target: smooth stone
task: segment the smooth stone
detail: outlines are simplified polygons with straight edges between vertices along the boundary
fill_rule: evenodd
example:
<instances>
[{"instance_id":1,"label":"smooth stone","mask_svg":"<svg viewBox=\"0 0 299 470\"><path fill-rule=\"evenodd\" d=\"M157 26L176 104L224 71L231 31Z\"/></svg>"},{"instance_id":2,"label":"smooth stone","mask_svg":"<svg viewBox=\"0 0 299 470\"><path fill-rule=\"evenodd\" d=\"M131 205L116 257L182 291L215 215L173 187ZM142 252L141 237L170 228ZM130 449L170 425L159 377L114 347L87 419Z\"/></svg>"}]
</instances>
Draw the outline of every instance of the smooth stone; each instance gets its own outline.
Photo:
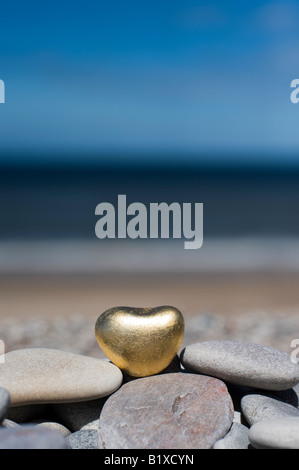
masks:
<instances>
[{"instance_id":1,"label":"smooth stone","mask_svg":"<svg viewBox=\"0 0 299 470\"><path fill-rule=\"evenodd\" d=\"M111 449L199 449L210 448L229 431L234 415L232 401L225 384L221 381L211 377L181 372L151 376L126 383L120 389L107 399L101 414L99 424L99 441L102 448Z\"/></svg>"},{"instance_id":2,"label":"smooth stone","mask_svg":"<svg viewBox=\"0 0 299 470\"><path fill-rule=\"evenodd\" d=\"M1 424L7 414L10 404L10 395L7 389L0 387L0 424ZM1 368L2 366L4 364L1 364Z\"/></svg>"},{"instance_id":3,"label":"smooth stone","mask_svg":"<svg viewBox=\"0 0 299 470\"><path fill-rule=\"evenodd\" d=\"M233 341L206 341L208 342L197 343L186 347L181 354L181 362L187 370L208 375L213 376L225 381L245 386L268 390L284 390L292 387L299 382L299 365L292 363L289 355L274 348L253 343L245 343Z\"/></svg>"},{"instance_id":4,"label":"smooth stone","mask_svg":"<svg viewBox=\"0 0 299 470\"><path fill-rule=\"evenodd\" d=\"M17 423L13 421L8 419L4 419L1 424L0 427L1 428L7 428L18 427L21 426Z\"/></svg>"},{"instance_id":5,"label":"smooth stone","mask_svg":"<svg viewBox=\"0 0 299 470\"><path fill-rule=\"evenodd\" d=\"M99 449L98 433L97 430L94 430L90 429L88 430L81 430L71 434L67 437L67 441L70 448L73 449Z\"/></svg>"},{"instance_id":6,"label":"smooth stone","mask_svg":"<svg viewBox=\"0 0 299 470\"><path fill-rule=\"evenodd\" d=\"M294 389L292 389L296 396L297 400L297 407L299 407L299 383L297 384L292 388Z\"/></svg>"},{"instance_id":7,"label":"smooth stone","mask_svg":"<svg viewBox=\"0 0 299 470\"><path fill-rule=\"evenodd\" d=\"M233 422L230 430L222 439L218 441L214 444L213 449L248 449L249 444L250 444L248 436L249 430L247 427L242 424L237 422Z\"/></svg>"},{"instance_id":8,"label":"smooth stone","mask_svg":"<svg viewBox=\"0 0 299 470\"><path fill-rule=\"evenodd\" d=\"M242 412L246 420L250 426L259 421L266 419L284 417L299 417L299 410L293 406L287 403L278 400L271 397L258 394L251 394L249 395L245 395L241 400L241 404Z\"/></svg>"},{"instance_id":9,"label":"smooth stone","mask_svg":"<svg viewBox=\"0 0 299 470\"><path fill-rule=\"evenodd\" d=\"M299 417L286 417L284 418L276 418L259 421L252 426L249 431L249 439L253 447L257 449L299 449Z\"/></svg>"},{"instance_id":10,"label":"smooth stone","mask_svg":"<svg viewBox=\"0 0 299 470\"><path fill-rule=\"evenodd\" d=\"M73 432L90 429L97 430L99 425L99 419L102 409L107 398L103 398L101 399L93 400L85 402L81 402L60 404L53 405L54 410L56 414L64 425L68 428Z\"/></svg>"},{"instance_id":11,"label":"smooth stone","mask_svg":"<svg viewBox=\"0 0 299 470\"><path fill-rule=\"evenodd\" d=\"M59 350L43 348L34 348L12 351L7 353L5 362L0 369L0 385L4 387L9 391L12 405L17 406L28 404L70 402L91 400L111 394L118 389L122 382L122 373L115 365L103 360Z\"/></svg>"},{"instance_id":12,"label":"smooth stone","mask_svg":"<svg viewBox=\"0 0 299 470\"><path fill-rule=\"evenodd\" d=\"M41 429L34 426L26 425L4 429L0 429L0 449L65 449L69 448L66 439L58 432L48 429Z\"/></svg>"},{"instance_id":13,"label":"smooth stone","mask_svg":"<svg viewBox=\"0 0 299 470\"><path fill-rule=\"evenodd\" d=\"M68 428L61 424L57 422L46 420L37 420L32 422L28 423L29 424L36 427L37 428L42 428L51 429L60 433L65 437L70 436L71 432Z\"/></svg>"},{"instance_id":14,"label":"smooth stone","mask_svg":"<svg viewBox=\"0 0 299 470\"><path fill-rule=\"evenodd\" d=\"M235 409L234 414L233 422L240 423L242 422L242 415L240 411L236 411Z\"/></svg>"},{"instance_id":15,"label":"smooth stone","mask_svg":"<svg viewBox=\"0 0 299 470\"><path fill-rule=\"evenodd\" d=\"M298 406L298 398L295 392L292 388L290 389L280 391L276 391L262 390L250 387L245 387L229 383L227 383L228 390L232 398L234 405L235 411L241 411L241 401L243 397L248 395L255 394L266 396L270 397L276 400L287 403L297 408Z\"/></svg>"}]
</instances>

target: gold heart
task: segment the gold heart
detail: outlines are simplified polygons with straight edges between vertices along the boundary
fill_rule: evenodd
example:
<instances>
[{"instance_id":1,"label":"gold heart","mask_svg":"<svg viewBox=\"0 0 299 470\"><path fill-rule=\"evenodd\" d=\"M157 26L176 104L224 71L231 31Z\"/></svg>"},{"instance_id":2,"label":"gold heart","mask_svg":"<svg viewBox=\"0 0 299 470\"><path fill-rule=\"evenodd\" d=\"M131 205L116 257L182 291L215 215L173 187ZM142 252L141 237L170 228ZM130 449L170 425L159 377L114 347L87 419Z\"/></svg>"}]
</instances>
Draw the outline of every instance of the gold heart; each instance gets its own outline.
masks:
<instances>
[{"instance_id":1,"label":"gold heart","mask_svg":"<svg viewBox=\"0 0 299 470\"><path fill-rule=\"evenodd\" d=\"M174 307L168 306L159 306L161 307L149 308L117 307L109 309L99 316L95 325L95 332L97 341L102 350L111 361L123 371L135 377L143 377L156 374L165 369L171 362L178 351L182 341L184 333L184 318L180 311Z\"/></svg>"}]
</instances>

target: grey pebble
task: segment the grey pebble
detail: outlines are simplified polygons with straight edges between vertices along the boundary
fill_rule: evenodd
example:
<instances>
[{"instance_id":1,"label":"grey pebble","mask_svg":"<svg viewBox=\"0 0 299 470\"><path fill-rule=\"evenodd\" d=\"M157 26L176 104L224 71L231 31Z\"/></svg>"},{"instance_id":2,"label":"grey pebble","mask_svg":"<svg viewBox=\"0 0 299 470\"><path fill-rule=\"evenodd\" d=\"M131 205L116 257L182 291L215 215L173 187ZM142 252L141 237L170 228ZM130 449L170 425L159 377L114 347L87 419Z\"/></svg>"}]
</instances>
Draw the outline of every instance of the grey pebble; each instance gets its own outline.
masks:
<instances>
[{"instance_id":1,"label":"grey pebble","mask_svg":"<svg viewBox=\"0 0 299 470\"><path fill-rule=\"evenodd\" d=\"M248 436L249 430L247 427L242 424L237 422L233 422L230 430L222 439L218 441L214 444L213 449L248 449L249 444L250 444Z\"/></svg>"},{"instance_id":2,"label":"grey pebble","mask_svg":"<svg viewBox=\"0 0 299 470\"><path fill-rule=\"evenodd\" d=\"M99 425L99 418L103 407L107 398L105 397L103 398L89 401L70 403L61 404L53 405L53 408L56 414L64 425L72 432L83 430L92 429L97 430Z\"/></svg>"},{"instance_id":3,"label":"grey pebble","mask_svg":"<svg viewBox=\"0 0 299 470\"><path fill-rule=\"evenodd\" d=\"M299 331L299 316L280 311L275 308L266 311L259 308L245 311L240 315L228 315L200 309L193 315L186 318L186 327L182 347L200 341L206 341L216 339L246 341L267 344L290 353L289 345L294 336L294 331ZM36 315L23 318L21 323L18 314L15 318L11 315L1 318L1 338L5 343L6 351L30 347L49 347L96 357L104 357L104 354L98 346L94 336L90 334L94 327L94 317L78 313L68 315L67 317L53 314L46 318Z\"/></svg>"},{"instance_id":4,"label":"grey pebble","mask_svg":"<svg viewBox=\"0 0 299 470\"><path fill-rule=\"evenodd\" d=\"M287 403L297 408L298 406L298 398L293 388L289 389L280 391L276 391L262 390L250 387L245 387L229 383L227 383L228 389L233 401L235 411L241 411L241 401L243 397L252 394L257 394L270 397L279 401Z\"/></svg>"},{"instance_id":5,"label":"grey pebble","mask_svg":"<svg viewBox=\"0 0 299 470\"><path fill-rule=\"evenodd\" d=\"M18 427L21 426L17 423L13 421L8 419L4 419L1 424L0 427L1 428L9 428Z\"/></svg>"},{"instance_id":6,"label":"grey pebble","mask_svg":"<svg viewBox=\"0 0 299 470\"><path fill-rule=\"evenodd\" d=\"M97 399L109 395L119 388L122 383L123 375L119 368L109 362L91 357L50 348L27 348L6 352L5 362L0 369L0 384L10 392L11 405L18 406L36 404L62 403Z\"/></svg>"},{"instance_id":7,"label":"grey pebble","mask_svg":"<svg viewBox=\"0 0 299 470\"><path fill-rule=\"evenodd\" d=\"M49 429L38 429L37 427L28 425L23 425L17 427L0 429L0 449L65 449L69 448L67 441L60 433Z\"/></svg>"},{"instance_id":8,"label":"grey pebble","mask_svg":"<svg viewBox=\"0 0 299 470\"><path fill-rule=\"evenodd\" d=\"M8 409L10 404L10 396L8 390L7 390L4 388L0 387L0 425L7 414Z\"/></svg>"},{"instance_id":9,"label":"grey pebble","mask_svg":"<svg viewBox=\"0 0 299 470\"><path fill-rule=\"evenodd\" d=\"M263 391L263 395L266 395L280 401L282 401L291 405L297 408L298 408L298 397L293 388L288 389L280 391ZM256 391L256 393L260 393L260 391Z\"/></svg>"},{"instance_id":10,"label":"grey pebble","mask_svg":"<svg viewBox=\"0 0 299 470\"><path fill-rule=\"evenodd\" d=\"M99 422L99 441L105 449L186 449L195 448L199 449L210 448L227 433L231 426L233 419L233 405L224 383L217 379L201 375L180 372L151 376L128 382L107 399L102 411Z\"/></svg>"},{"instance_id":11,"label":"grey pebble","mask_svg":"<svg viewBox=\"0 0 299 470\"><path fill-rule=\"evenodd\" d=\"M186 347L181 354L181 360L183 365L187 370L216 377L225 381L245 386L268 390L284 390L292 387L299 382L299 365L292 363L290 356L288 354L271 347L265 346L259 344L233 341L206 341L208 342L196 343Z\"/></svg>"},{"instance_id":12,"label":"grey pebble","mask_svg":"<svg viewBox=\"0 0 299 470\"><path fill-rule=\"evenodd\" d=\"M66 439L70 448L73 449L99 449L98 433L97 430L89 429L90 430L85 430L77 431L69 435Z\"/></svg>"},{"instance_id":13,"label":"grey pebble","mask_svg":"<svg viewBox=\"0 0 299 470\"><path fill-rule=\"evenodd\" d=\"M251 426L257 422L266 419L284 417L299 417L299 410L293 406L289 404L271 397L259 394L250 394L244 396L241 400L241 404L242 412L247 422Z\"/></svg>"},{"instance_id":14,"label":"grey pebble","mask_svg":"<svg viewBox=\"0 0 299 470\"><path fill-rule=\"evenodd\" d=\"M242 423L242 415L240 411L233 410L235 411L234 412L233 422L240 423Z\"/></svg>"},{"instance_id":15,"label":"grey pebble","mask_svg":"<svg viewBox=\"0 0 299 470\"><path fill-rule=\"evenodd\" d=\"M253 447L259 449L299 449L299 417L287 417L285 418L276 418L259 421L252 426L249 431L249 439Z\"/></svg>"},{"instance_id":16,"label":"grey pebble","mask_svg":"<svg viewBox=\"0 0 299 470\"><path fill-rule=\"evenodd\" d=\"M299 383L295 385L292 390L296 396L297 400L297 407L299 407Z\"/></svg>"},{"instance_id":17,"label":"grey pebble","mask_svg":"<svg viewBox=\"0 0 299 470\"><path fill-rule=\"evenodd\" d=\"M29 424L36 427L37 428L42 428L51 429L60 433L65 437L66 437L71 434L71 432L68 428L61 424L60 423L48 420L38 420L28 423Z\"/></svg>"}]
</instances>

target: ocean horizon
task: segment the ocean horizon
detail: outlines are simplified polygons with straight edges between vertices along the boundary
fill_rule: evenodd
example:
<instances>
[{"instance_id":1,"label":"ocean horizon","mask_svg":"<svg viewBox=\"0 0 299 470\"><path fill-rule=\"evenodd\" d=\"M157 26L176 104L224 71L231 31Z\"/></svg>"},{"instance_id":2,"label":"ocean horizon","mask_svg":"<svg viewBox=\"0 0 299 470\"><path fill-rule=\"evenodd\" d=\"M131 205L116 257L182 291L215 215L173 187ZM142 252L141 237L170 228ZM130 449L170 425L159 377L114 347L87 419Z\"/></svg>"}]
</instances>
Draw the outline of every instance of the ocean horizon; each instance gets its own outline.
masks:
<instances>
[{"instance_id":1,"label":"ocean horizon","mask_svg":"<svg viewBox=\"0 0 299 470\"><path fill-rule=\"evenodd\" d=\"M126 274L130 275L149 274L161 274L166 273L174 275L181 273L200 274L219 273L224 274L246 273L299 273L299 238L285 238L242 237L238 238L211 238L205 239L201 248L197 250L187 250L183 248L183 240L100 240L89 241L83 239L71 240L52 240L0 241L0 275L95 275Z\"/></svg>"},{"instance_id":2,"label":"ocean horizon","mask_svg":"<svg viewBox=\"0 0 299 470\"><path fill-rule=\"evenodd\" d=\"M162 162L160 166L90 165L74 165L64 166L50 165L0 166L0 240L51 240L78 239L93 240L96 220L95 209L100 202L109 202L117 207L118 195L126 195L128 205L134 202L139 202L147 206L151 203L204 203L204 229L205 237L223 238L238 237L299 237L299 169L286 167L256 166L192 166L186 165L167 167Z\"/></svg>"},{"instance_id":3,"label":"ocean horizon","mask_svg":"<svg viewBox=\"0 0 299 470\"><path fill-rule=\"evenodd\" d=\"M246 272L262 270L299 271L298 243L299 239L299 171L293 168L284 167L188 166L154 166L88 165L58 166L53 164L49 166L38 165L28 166L3 166L0 170L0 196L2 203L0 209L0 273L53 273L158 272L179 270L189 272ZM95 215L95 207L102 202L109 202L116 207L119 193L127 195L127 205L137 201L147 206L152 202L203 203L203 246L196 250L185 250L183 239L98 240L95 234L95 226L99 217Z\"/></svg>"}]
</instances>

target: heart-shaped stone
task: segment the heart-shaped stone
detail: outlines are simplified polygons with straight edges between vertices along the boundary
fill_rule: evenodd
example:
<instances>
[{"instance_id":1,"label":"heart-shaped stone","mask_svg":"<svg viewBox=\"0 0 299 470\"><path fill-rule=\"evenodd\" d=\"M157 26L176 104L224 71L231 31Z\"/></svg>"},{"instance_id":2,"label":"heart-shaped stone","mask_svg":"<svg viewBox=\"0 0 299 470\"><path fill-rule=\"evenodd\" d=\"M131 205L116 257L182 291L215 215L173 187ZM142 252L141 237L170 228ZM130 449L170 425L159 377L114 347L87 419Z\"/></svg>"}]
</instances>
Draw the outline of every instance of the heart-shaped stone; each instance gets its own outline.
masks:
<instances>
[{"instance_id":1,"label":"heart-shaped stone","mask_svg":"<svg viewBox=\"0 0 299 470\"><path fill-rule=\"evenodd\" d=\"M95 329L96 338L99 345L109 359L122 370L128 374L137 377L143 377L156 374L165 369L171 362L177 353L182 341L184 333L184 320L183 316L179 310L170 306L159 306L161 307L149 308L117 307L109 309L99 316L96 322Z\"/></svg>"}]
</instances>

